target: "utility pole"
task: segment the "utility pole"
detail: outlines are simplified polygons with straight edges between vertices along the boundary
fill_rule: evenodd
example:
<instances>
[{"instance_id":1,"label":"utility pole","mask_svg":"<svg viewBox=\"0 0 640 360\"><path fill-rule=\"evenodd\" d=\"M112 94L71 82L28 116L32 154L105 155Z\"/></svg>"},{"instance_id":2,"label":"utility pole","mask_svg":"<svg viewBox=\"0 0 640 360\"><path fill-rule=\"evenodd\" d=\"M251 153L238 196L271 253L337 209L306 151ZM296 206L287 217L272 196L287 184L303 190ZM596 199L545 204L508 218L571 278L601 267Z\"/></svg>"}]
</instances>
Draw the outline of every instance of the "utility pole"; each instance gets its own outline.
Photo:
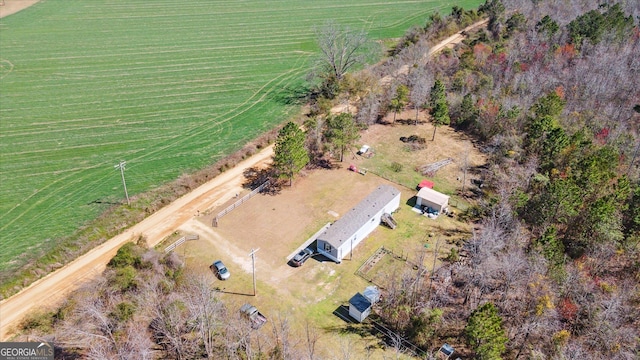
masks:
<instances>
[{"instance_id":1,"label":"utility pole","mask_svg":"<svg viewBox=\"0 0 640 360\"><path fill-rule=\"evenodd\" d=\"M120 169L122 180L126 198L127 200L127 204L130 205L130 201L127 190L126 185L124 173L126 162L127 161L121 160L120 163L115 165L114 168L116 169Z\"/></svg>"},{"instance_id":2,"label":"utility pole","mask_svg":"<svg viewBox=\"0 0 640 360\"><path fill-rule=\"evenodd\" d=\"M462 196L464 197L465 188L467 171L469 166L468 162L469 152L469 147L467 144L467 146L464 153L463 166L463 170L462 189Z\"/></svg>"},{"instance_id":3,"label":"utility pole","mask_svg":"<svg viewBox=\"0 0 640 360\"><path fill-rule=\"evenodd\" d=\"M256 283L255 264L255 253L260 250L258 249L254 249L252 248L251 252L249 255L252 259L253 279L253 296L256 296Z\"/></svg>"}]
</instances>

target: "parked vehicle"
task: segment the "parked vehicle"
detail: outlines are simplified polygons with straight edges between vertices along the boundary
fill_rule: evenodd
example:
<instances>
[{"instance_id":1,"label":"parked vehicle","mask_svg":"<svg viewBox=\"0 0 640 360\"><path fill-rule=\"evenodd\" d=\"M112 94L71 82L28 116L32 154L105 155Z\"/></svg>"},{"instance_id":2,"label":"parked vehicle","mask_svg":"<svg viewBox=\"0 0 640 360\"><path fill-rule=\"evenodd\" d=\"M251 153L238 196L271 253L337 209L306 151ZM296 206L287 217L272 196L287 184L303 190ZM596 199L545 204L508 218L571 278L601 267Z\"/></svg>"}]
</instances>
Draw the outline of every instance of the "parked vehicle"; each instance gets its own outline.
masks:
<instances>
[{"instance_id":1,"label":"parked vehicle","mask_svg":"<svg viewBox=\"0 0 640 360\"><path fill-rule=\"evenodd\" d=\"M294 266L298 267L302 265L313 255L313 251L310 249L306 248L302 250L292 258L291 263Z\"/></svg>"},{"instance_id":2,"label":"parked vehicle","mask_svg":"<svg viewBox=\"0 0 640 360\"><path fill-rule=\"evenodd\" d=\"M248 319L251 323L251 327L254 329L258 329L267 322L267 318L262 314L261 314L256 307L250 304L246 303L240 309L240 311L244 317Z\"/></svg>"},{"instance_id":3,"label":"parked vehicle","mask_svg":"<svg viewBox=\"0 0 640 360\"><path fill-rule=\"evenodd\" d=\"M217 260L210 267L210 268L216 275L220 280L227 280L230 276L230 272L222 262L223 261Z\"/></svg>"}]
</instances>

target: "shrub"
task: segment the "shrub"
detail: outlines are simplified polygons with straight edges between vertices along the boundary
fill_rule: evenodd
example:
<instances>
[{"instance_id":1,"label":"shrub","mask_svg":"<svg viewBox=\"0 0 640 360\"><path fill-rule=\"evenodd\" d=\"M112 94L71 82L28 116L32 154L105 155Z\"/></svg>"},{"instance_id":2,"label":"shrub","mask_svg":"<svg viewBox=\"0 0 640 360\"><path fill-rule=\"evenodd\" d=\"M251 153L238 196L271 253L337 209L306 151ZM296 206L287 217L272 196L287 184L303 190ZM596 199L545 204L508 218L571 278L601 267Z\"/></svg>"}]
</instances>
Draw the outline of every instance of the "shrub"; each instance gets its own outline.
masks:
<instances>
[{"instance_id":1,"label":"shrub","mask_svg":"<svg viewBox=\"0 0 640 360\"><path fill-rule=\"evenodd\" d=\"M459 254L457 248L453 247L450 249L450 253L447 257L446 260L450 262L457 262L459 259Z\"/></svg>"},{"instance_id":2,"label":"shrub","mask_svg":"<svg viewBox=\"0 0 640 360\"><path fill-rule=\"evenodd\" d=\"M395 172L399 172L402 171L403 167L403 165L397 162L392 162L390 166L391 170Z\"/></svg>"},{"instance_id":3,"label":"shrub","mask_svg":"<svg viewBox=\"0 0 640 360\"><path fill-rule=\"evenodd\" d=\"M33 333L37 331L43 333L50 333L53 327L53 317L51 312L43 311L38 311L30 313L21 323L19 328Z\"/></svg>"},{"instance_id":4,"label":"shrub","mask_svg":"<svg viewBox=\"0 0 640 360\"><path fill-rule=\"evenodd\" d=\"M124 245L119 249L117 253L109 262L107 266L117 269L123 268L129 266L133 266L137 268L141 266L142 262L140 255L140 249L134 243L130 242Z\"/></svg>"},{"instance_id":5,"label":"shrub","mask_svg":"<svg viewBox=\"0 0 640 360\"><path fill-rule=\"evenodd\" d=\"M136 309L135 305L128 301L124 301L116 305L114 311L110 313L110 316L115 319L119 322L125 322L131 319L134 314Z\"/></svg>"},{"instance_id":6,"label":"shrub","mask_svg":"<svg viewBox=\"0 0 640 360\"><path fill-rule=\"evenodd\" d=\"M136 279L137 273L136 269L132 266L128 266L116 269L115 275L112 280L114 285L123 292L137 287L137 283Z\"/></svg>"}]
</instances>

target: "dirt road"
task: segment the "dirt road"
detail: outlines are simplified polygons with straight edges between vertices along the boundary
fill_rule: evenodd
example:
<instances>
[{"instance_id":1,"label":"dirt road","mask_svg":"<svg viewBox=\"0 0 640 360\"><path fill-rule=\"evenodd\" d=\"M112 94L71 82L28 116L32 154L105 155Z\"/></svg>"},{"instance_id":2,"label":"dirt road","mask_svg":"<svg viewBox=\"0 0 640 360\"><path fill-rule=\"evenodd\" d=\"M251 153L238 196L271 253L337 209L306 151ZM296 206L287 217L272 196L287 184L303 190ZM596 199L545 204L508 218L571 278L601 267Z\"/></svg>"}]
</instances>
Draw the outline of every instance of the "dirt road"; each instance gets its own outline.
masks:
<instances>
[{"instance_id":1,"label":"dirt road","mask_svg":"<svg viewBox=\"0 0 640 360\"><path fill-rule=\"evenodd\" d=\"M485 19L475 23L471 25L443 40L437 44L430 48L428 54L424 54L423 61L425 61L447 47L451 47L463 41L466 37L466 33L482 27L487 25L489 19ZM395 79L400 75L404 75L408 73L409 69L409 65L404 65L397 70L393 75L387 75L379 82L383 85L388 85Z\"/></svg>"},{"instance_id":2,"label":"dirt road","mask_svg":"<svg viewBox=\"0 0 640 360\"><path fill-rule=\"evenodd\" d=\"M62 268L37 281L17 294L0 302L0 341L5 341L11 336L13 327L32 309L48 307L59 303L70 292L77 288L85 281L101 273L110 259L116 254L118 248L128 241L142 235L146 237L149 246L154 246L181 226L190 220L198 213L221 205L243 190L244 170L255 166L264 165L271 161L273 153L273 146L269 146L257 154L245 160L226 172L199 187L192 192L180 198L126 231L94 249Z\"/></svg>"},{"instance_id":3,"label":"dirt road","mask_svg":"<svg viewBox=\"0 0 640 360\"><path fill-rule=\"evenodd\" d=\"M40 1L41 0L0 0L0 14L0 18L13 14L30 6Z\"/></svg>"}]
</instances>

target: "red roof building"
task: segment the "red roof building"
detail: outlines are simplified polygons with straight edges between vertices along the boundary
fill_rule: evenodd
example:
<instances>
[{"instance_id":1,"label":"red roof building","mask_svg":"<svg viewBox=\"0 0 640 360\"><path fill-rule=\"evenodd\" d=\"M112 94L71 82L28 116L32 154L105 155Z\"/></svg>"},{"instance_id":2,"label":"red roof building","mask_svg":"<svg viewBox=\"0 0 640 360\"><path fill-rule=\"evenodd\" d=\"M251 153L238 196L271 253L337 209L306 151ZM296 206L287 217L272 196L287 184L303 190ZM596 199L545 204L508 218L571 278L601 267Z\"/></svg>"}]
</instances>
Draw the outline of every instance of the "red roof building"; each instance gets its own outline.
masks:
<instances>
[{"instance_id":1,"label":"red roof building","mask_svg":"<svg viewBox=\"0 0 640 360\"><path fill-rule=\"evenodd\" d=\"M419 183L418 187L418 191L419 190L425 187L431 189L433 189L434 183L431 181L427 180L423 180Z\"/></svg>"}]
</instances>

